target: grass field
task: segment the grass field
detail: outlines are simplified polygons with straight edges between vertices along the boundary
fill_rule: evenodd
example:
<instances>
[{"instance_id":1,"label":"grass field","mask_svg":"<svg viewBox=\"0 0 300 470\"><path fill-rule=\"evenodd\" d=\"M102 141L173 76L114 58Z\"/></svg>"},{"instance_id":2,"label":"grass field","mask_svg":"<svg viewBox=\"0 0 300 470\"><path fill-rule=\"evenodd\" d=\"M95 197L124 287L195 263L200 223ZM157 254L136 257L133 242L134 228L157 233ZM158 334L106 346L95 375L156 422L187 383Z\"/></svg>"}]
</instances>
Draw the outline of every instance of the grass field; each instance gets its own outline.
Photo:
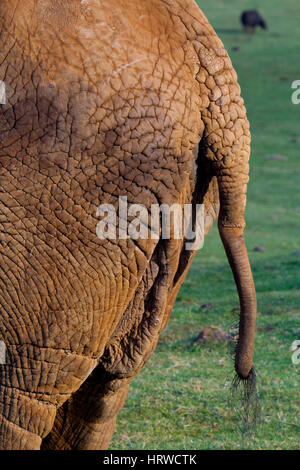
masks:
<instances>
[{"instance_id":1,"label":"grass field","mask_svg":"<svg viewBox=\"0 0 300 470\"><path fill-rule=\"evenodd\" d=\"M254 274L258 298L258 318L255 359L258 375L258 386L262 409L261 421L255 432L245 440L239 430L240 416L230 397L230 385L233 374L233 366L224 343L209 341L205 344L194 345L193 340L205 325L214 325L226 330L237 320L238 301L232 277L215 227L207 237L204 248L199 252L179 295L169 324L162 334L156 351L143 370L134 380L125 406L118 418L118 423L110 449L300 449L300 367L292 364L290 347L293 341L300 338L300 201L299 193L300 145L300 106L291 105L291 82L300 78L299 56L300 36L299 28L300 6L299 0L262 0L258 2L243 0L216 0L198 2L224 42L236 68L246 103L253 136L251 174L248 195L246 238ZM256 35L244 35L240 29L239 18L240 10L258 5L269 26L268 32L258 31ZM270 161L266 156L276 154L285 158ZM201 304L213 303L213 309L200 309ZM264 252L253 251L258 244L266 247Z\"/></svg>"}]
</instances>

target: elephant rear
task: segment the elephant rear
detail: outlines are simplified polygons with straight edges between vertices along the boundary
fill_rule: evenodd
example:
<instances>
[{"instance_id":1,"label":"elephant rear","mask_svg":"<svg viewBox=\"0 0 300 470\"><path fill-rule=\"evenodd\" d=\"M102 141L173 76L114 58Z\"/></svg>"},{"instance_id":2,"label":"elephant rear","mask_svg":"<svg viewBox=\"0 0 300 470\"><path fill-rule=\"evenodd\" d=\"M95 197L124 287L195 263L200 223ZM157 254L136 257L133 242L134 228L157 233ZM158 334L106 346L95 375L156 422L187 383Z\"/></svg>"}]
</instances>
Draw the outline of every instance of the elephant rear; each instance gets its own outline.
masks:
<instances>
[{"instance_id":1,"label":"elephant rear","mask_svg":"<svg viewBox=\"0 0 300 470\"><path fill-rule=\"evenodd\" d=\"M255 294L243 238L245 203L250 145L249 125L235 72L223 45L195 3L190 0L96 0L61 2L21 2L4 0L0 15L1 60L0 73L5 85L6 101L1 110L0 174L2 214L0 222L1 255L0 282L1 301L0 334L7 347L7 364L1 365L0 448L39 449L44 438L44 448L74 448L91 449L108 446L117 415L124 402L130 381L142 367L154 349L161 331L168 321L177 294L195 254L186 249L184 237L160 237L100 239L97 233L99 206L107 204L117 210L121 198L126 196L128 204L142 204L149 215L152 205L191 205L194 211L198 203L203 206L203 224L205 235L219 214L219 229L237 284L241 301L241 324L236 366L238 374L246 380L251 376L255 303ZM118 215L116 225L121 225L122 216Z\"/></svg>"}]
</instances>

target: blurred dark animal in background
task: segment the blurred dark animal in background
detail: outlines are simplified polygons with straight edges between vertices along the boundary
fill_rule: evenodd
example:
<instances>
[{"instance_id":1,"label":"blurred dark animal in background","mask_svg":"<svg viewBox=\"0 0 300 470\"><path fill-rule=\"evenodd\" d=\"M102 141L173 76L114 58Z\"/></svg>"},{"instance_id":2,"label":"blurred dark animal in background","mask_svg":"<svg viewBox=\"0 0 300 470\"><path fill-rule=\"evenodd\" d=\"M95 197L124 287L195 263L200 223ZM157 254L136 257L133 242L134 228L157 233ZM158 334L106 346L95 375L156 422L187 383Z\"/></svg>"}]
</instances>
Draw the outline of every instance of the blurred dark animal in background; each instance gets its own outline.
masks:
<instances>
[{"instance_id":1,"label":"blurred dark animal in background","mask_svg":"<svg viewBox=\"0 0 300 470\"><path fill-rule=\"evenodd\" d=\"M257 26L259 26L263 29L267 29L267 25L266 22L261 16L257 10L251 10L249 11L244 11L241 16L241 21L244 27L244 31L247 33L250 32L254 33Z\"/></svg>"}]
</instances>

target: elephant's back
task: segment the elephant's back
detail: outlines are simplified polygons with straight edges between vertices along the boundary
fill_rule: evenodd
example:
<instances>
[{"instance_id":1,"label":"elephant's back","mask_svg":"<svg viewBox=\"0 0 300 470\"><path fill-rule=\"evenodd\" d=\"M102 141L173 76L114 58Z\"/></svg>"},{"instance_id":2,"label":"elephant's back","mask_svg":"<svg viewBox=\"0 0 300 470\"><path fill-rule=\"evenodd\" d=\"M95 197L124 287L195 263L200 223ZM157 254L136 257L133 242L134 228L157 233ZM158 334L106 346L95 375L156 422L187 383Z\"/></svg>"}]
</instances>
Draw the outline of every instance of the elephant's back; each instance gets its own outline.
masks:
<instances>
[{"instance_id":1,"label":"elephant's back","mask_svg":"<svg viewBox=\"0 0 300 470\"><path fill-rule=\"evenodd\" d=\"M32 12L29 7L19 13L16 43L0 66L1 75L6 76L5 82L7 101L1 116L0 176L4 185L9 186L7 181L21 178L17 185L26 185L34 208L37 200L47 205L55 190L58 204L68 197L77 206L81 205L83 197L87 206L101 200L101 190L112 195L120 187L125 191L128 180L137 180L133 183L153 190L158 170L165 182L160 193L170 194L170 189L179 187L183 179L177 175L185 173L188 156L200 140L202 131L200 86L195 78L199 68L199 60L191 42L186 40L186 32L182 23L175 24L168 8L169 2L104 1L86 0L69 12L52 10L50 0ZM29 205L28 194L19 203ZM9 33L3 43L10 45ZM31 35L26 29L32 24Z\"/></svg>"},{"instance_id":2,"label":"elephant's back","mask_svg":"<svg viewBox=\"0 0 300 470\"><path fill-rule=\"evenodd\" d=\"M0 66L1 75L5 77L7 99L0 116L1 141L0 150L0 202L3 208L0 230L8 245L12 243L18 253L25 252L25 263L34 259L52 273L56 265L67 266L71 259L76 259L76 270L97 277L103 263L103 244L96 235L98 205L106 203L117 204L119 195L128 195L128 203L142 203L148 208L154 203L188 202L195 176L195 156L193 152L201 137L202 128L199 91L195 77L199 67L197 56L182 23L177 24L170 14L168 2L152 1L83 1L77 9L56 11L51 8L51 0L42 2L43 8L30 9L31 1L15 13L17 41L12 42L11 32L1 30L2 43L10 49ZM152 247L150 242L142 251L150 258ZM40 245L40 255L35 249ZM30 255L35 251L36 257Z\"/></svg>"},{"instance_id":3,"label":"elephant's back","mask_svg":"<svg viewBox=\"0 0 300 470\"><path fill-rule=\"evenodd\" d=\"M170 15L172 1L84 0L71 11L53 11L51 0L38 3L47 9L30 10L31 1L27 2L26 10L15 13L19 24L15 43L11 33L1 31L1 39L10 52L2 51L4 58L0 63L0 73L5 79L7 101L0 116L1 143L0 148L0 203L3 208L0 221L1 243L0 256L6 259L2 285L4 292L14 292L14 280L19 278L20 291L25 293L23 298L16 294L16 305L24 307L34 316L35 312L54 311L68 312L67 323L74 317L74 330L82 315L88 316L91 330L95 320L101 325L102 312L110 312L117 323L153 253L155 242L125 240L116 247L116 241L102 242L96 235L98 205L105 203L117 204L119 196L126 195L129 203L141 203L148 208L155 203L190 203L195 182L196 148L202 134L201 108L204 102L196 76L199 71L199 59L191 40L196 34L193 29L190 39L187 26L175 15ZM179 242L173 258L180 254Z\"/></svg>"}]
</instances>

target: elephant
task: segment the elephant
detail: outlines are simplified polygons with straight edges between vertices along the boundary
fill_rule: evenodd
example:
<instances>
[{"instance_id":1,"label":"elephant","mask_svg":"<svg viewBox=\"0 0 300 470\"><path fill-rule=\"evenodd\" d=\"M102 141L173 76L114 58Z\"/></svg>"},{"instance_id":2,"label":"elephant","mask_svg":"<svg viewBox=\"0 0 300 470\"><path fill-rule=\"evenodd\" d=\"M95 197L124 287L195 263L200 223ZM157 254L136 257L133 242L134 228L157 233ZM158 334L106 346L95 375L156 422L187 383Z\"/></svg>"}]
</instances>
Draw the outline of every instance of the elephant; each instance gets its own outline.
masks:
<instances>
[{"instance_id":1,"label":"elephant","mask_svg":"<svg viewBox=\"0 0 300 470\"><path fill-rule=\"evenodd\" d=\"M256 294L244 238L246 198L251 140L249 124L236 73L223 44L194 0L0 0L0 78L1 82L0 147L0 197L1 209L0 232L0 339L5 348L5 359L0 366L0 449L25 450L99 450L108 448L115 426L117 415L124 403L131 382L153 352L161 332L168 322L178 292L197 250L187 250L184 237L163 237L160 231L157 237L136 239L132 237L100 238L97 234L100 204L116 208L120 197L126 197L129 204L141 204L148 210L158 204L186 206L202 206L205 236L216 221L235 281L240 301L239 333L235 356L235 372L246 383L252 380L256 306Z\"/></svg>"}]
</instances>

